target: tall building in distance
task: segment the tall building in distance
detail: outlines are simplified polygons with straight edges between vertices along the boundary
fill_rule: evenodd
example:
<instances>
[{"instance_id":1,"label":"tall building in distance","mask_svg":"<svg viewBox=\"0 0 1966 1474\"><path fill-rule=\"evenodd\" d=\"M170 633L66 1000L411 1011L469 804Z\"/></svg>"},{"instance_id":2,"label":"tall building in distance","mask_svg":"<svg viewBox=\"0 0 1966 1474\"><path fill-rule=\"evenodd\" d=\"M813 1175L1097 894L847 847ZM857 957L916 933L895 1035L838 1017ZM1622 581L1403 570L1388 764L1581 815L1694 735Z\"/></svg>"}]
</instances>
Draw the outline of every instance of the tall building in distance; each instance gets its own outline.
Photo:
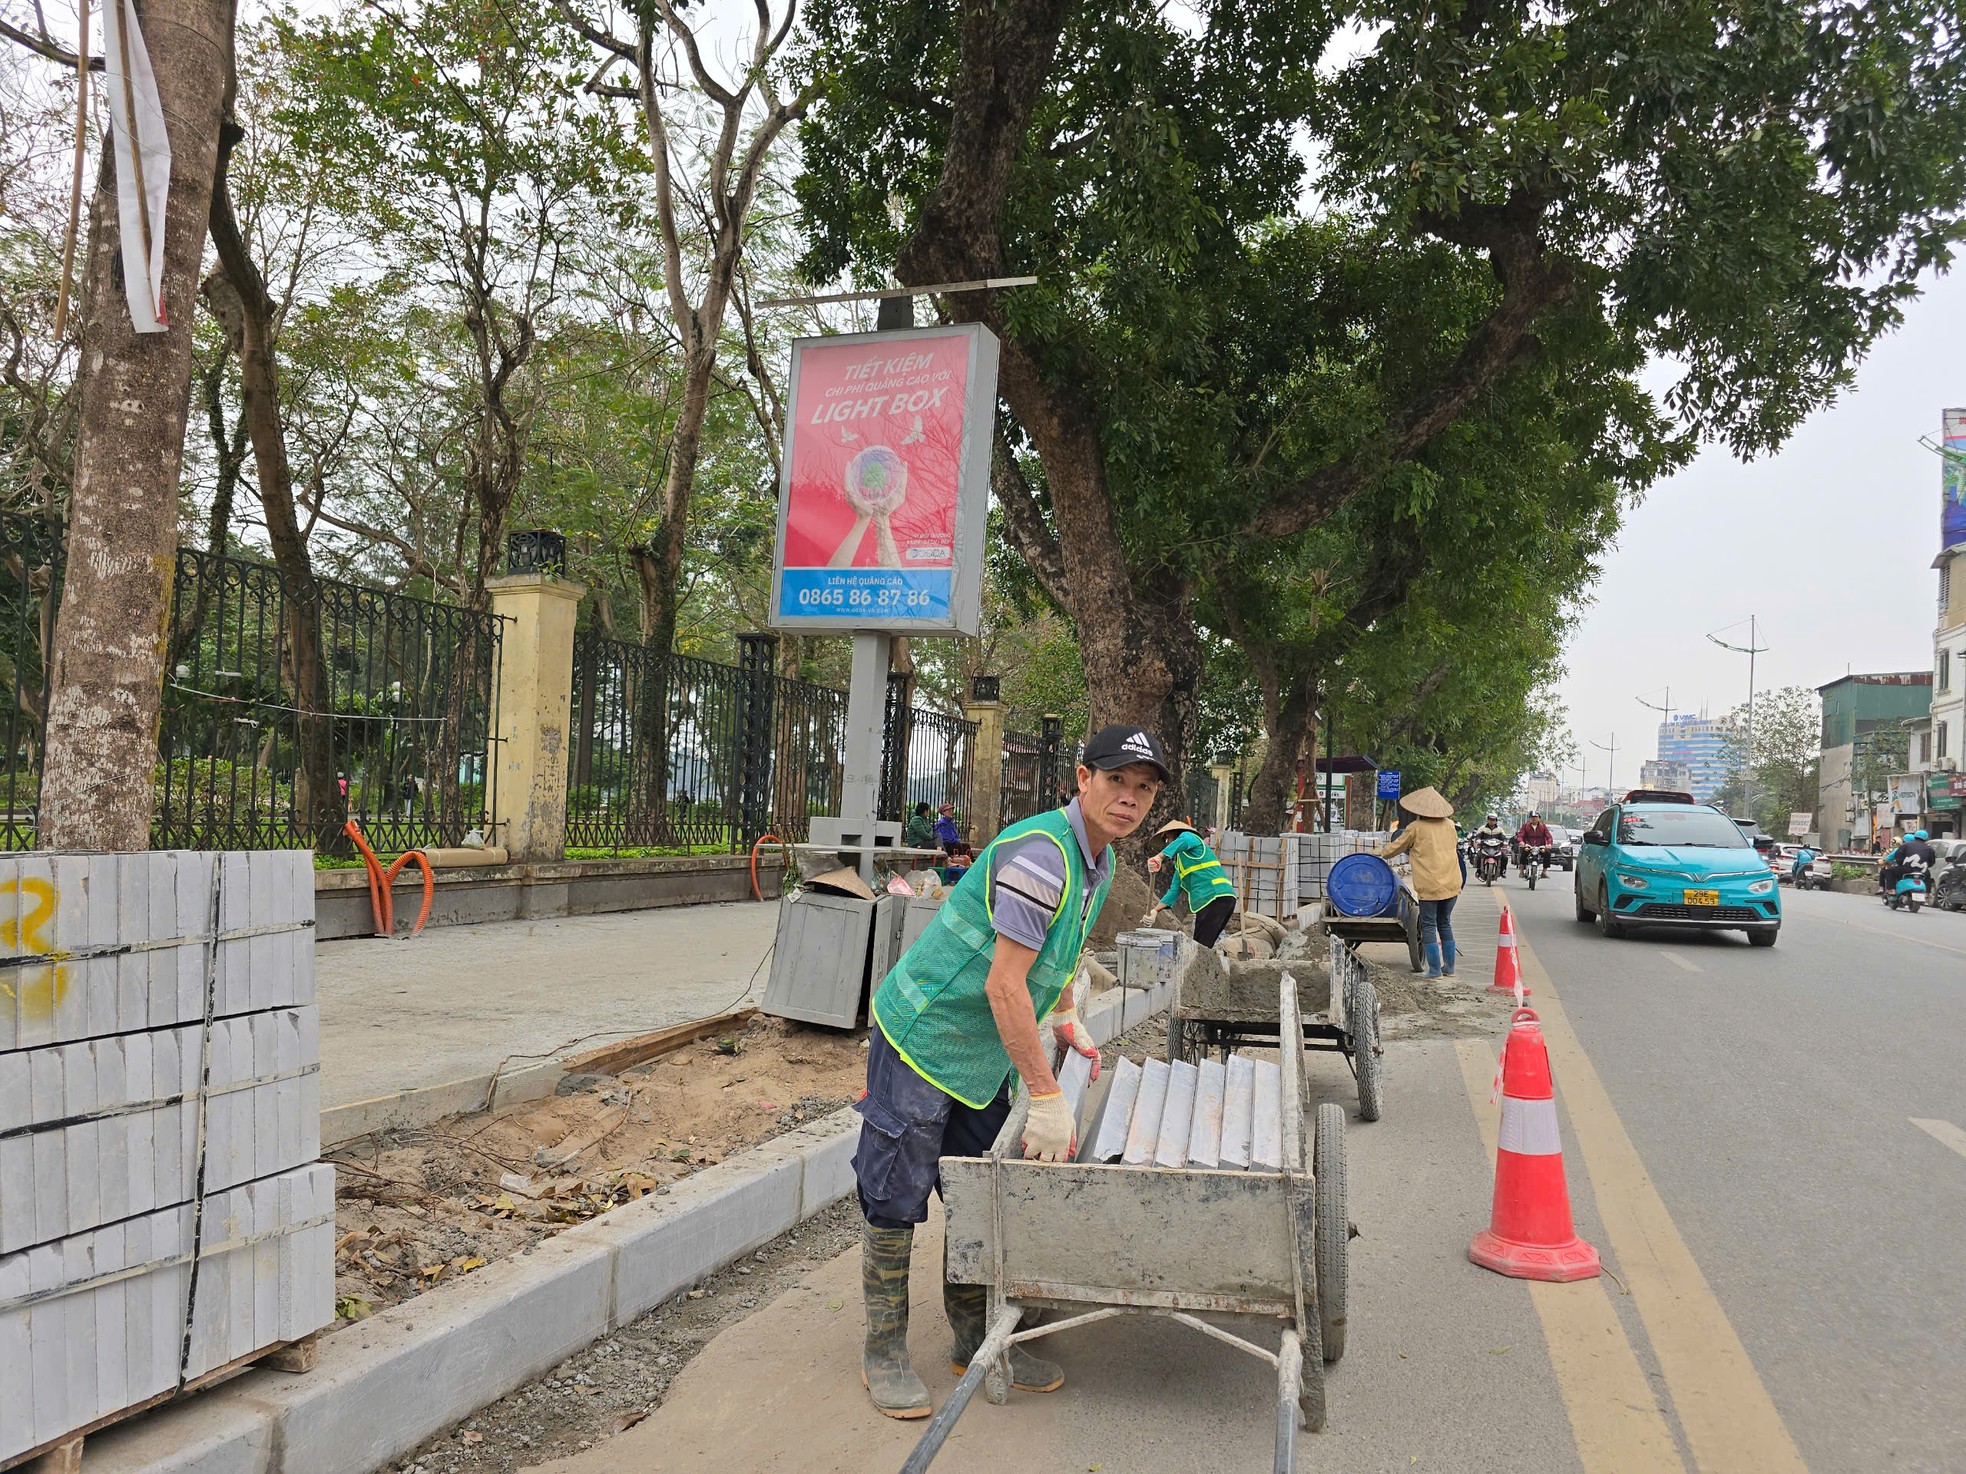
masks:
<instances>
[{"instance_id":1,"label":"tall building in distance","mask_svg":"<svg viewBox=\"0 0 1966 1474\"><path fill-rule=\"evenodd\" d=\"M1729 725L1725 719L1686 714L1670 717L1658 727L1657 763L1684 767L1688 780L1686 787L1698 802L1710 802L1719 792L1731 773L1728 746Z\"/></svg>"},{"instance_id":2,"label":"tall building in distance","mask_svg":"<svg viewBox=\"0 0 1966 1474\"><path fill-rule=\"evenodd\" d=\"M1654 759L1641 763L1640 786L1644 788L1677 792L1693 792L1692 772L1686 763L1674 760Z\"/></svg>"}]
</instances>

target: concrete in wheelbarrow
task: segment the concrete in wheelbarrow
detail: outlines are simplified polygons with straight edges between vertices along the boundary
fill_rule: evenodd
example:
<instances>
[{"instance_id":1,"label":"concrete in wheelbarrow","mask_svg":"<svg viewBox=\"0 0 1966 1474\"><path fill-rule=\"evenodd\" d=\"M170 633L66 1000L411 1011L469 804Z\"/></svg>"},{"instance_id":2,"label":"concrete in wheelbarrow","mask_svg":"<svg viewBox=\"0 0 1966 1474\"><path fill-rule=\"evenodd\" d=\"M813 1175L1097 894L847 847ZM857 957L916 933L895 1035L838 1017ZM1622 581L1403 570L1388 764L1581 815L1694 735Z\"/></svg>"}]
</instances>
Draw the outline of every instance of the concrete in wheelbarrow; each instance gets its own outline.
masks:
<instances>
[{"instance_id":1,"label":"concrete in wheelbarrow","mask_svg":"<svg viewBox=\"0 0 1966 1474\"><path fill-rule=\"evenodd\" d=\"M1313 1060L1312 1090L1347 1107L1352 1214L1365 1235L1352 1244L1350 1351L1329 1373L1330 1428L1299 1439L1300 1470L1566 1474L1581 1467L1526 1284L1478 1271L1465 1260L1467 1237L1485 1221L1492 1184L1452 1042L1394 1044L1398 1109L1370 1127L1357 1124L1351 1074L1332 1056ZM676 1381L663 1405L640 1425L578 1456L537 1466L542 1474L675 1474L712 1468L735 1474L851 1474L898 1467L922 1431L876 1414L858 1382L862 1321L857 1251L820 1266L803 1284L717 1336ZM1016 1393L1004 1408L973 1401L935 1465L938 1474L990 1474L1009 1469L1155 1474L1187 1469L1268 1470L1274 1440L1274 1374L1261 1363L1165 1320L1112 1321L1062 1334L1039 1348L1066 1367L1066 1387L1051 1395ZM953 1387L940 1291L942 1235L935 1206L918 1235L911 1276L911 1356L939 1405Z\"/></svg>"}]
</instances>

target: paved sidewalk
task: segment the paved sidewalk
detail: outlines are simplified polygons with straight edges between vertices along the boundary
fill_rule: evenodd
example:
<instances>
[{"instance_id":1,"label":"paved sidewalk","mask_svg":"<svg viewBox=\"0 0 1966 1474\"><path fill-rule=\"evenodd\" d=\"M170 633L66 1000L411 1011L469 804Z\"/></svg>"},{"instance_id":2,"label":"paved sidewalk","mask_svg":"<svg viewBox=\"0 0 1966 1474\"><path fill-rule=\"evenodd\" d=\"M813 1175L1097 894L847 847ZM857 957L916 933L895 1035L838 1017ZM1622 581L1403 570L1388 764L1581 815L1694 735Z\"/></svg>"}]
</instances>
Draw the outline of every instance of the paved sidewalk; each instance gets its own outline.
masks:
<instances>
[{"instance_id":1,"label":"paved sidewalk","mask_svg":"<svg viewBox=\"0 0 1966 1474\"><path fill-rule=\"evenodd\" d=\"M1347 1105L1351 1215L1365 1235L1352 1244L1350 1349L1329 1373L1330 1428L1300 1439L1298 1468L1396 1474L1430 1470L1469 1474L1565 1474L1582 1469L1527 1285L1468 1265L1467 1239L1487 1218L1491 1180L1453 1041L1427 1040L1388 1048L1389 1108L1381 1123L1359 1123L1350 1076L1333 1055L1314 1059L1313 1092ZM857 1371L863 1323L857 1249L817 1267L804 1283L716 1336L677 1379L664 1402L638 1426L573 1457L537 1466L538 1474L680 1474L713 1468L735 1474L851 1474L899 1467L925 1425L887 1421L870 1408ZM1130 1319L1064 1332L1043 1349L1067 1368L1067 1387L1051 1397L1017 1392L1003 1409L976 1397L935 1466L938 1474L1105 1469L1110 1474L1269 1469L1274 1441L1274 1373L1259 1363L1168 1321ZM939 1405L953 1386L939 1289L942 1237L935 1208L918 1237L911 1273L911 1358Z\"/></svg>"},{"instance_id":2,"label":"paved sidewalk","mask_svg":"<svg viewBox=\"0 0 1966 1474\"><path fill-rule=\"evenodd\" d=\"M586 917L435 928L410 941L355 939L325 942L316 947L317 990L322 1016L323 1109L489 1073L509 1058L514 1065L549 1056L593 1034L631 1035L723 1011L762 991L765 975L760 966L774 937L776 901L668 908Z\"/></svg>"}]
</instances>

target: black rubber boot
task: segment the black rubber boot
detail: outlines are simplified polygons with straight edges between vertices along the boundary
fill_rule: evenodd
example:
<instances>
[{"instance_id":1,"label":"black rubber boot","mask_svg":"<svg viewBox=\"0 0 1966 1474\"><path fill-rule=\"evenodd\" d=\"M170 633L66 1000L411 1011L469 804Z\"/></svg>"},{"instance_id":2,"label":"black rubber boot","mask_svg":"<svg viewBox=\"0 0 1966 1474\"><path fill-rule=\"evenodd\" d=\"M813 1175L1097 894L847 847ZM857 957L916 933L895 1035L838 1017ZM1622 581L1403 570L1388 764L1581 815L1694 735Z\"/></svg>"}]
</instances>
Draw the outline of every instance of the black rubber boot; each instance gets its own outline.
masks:
<instances>
[{"instance_id":1,"label":"black rubber boot","mask_svg":"<svg viewBox=\"0 0 1966 1474\"><path fill-rule=\"evenodd\" d=\"M909 1275L913 1228L881 1229L863 1223L863 1290L867 1326L863 1357L863 1380L877 1409L895 1419L919 1419L931 1415L929 1391L911 1369L907 1344L909 1313Z\"/></svg>"},{"instance_id":2,"label":"black rubber boot","mask_svg":"<svg viewBox=\"0 0 1966 1474\"><path fill-rule=\"evenodd\" d=\"M944 1284L945 1309L955 1338L951 1358L952 1371L959 1375L967 1371L970 1360L986 1337L988 1292L985 1287ZM1055 1364L1031 1354L1020 1344L1010 1347L1011 1384L1019 1390L1038 1392L1053 1392L1064 1385L1064 1371Z\"/></svg>"}]
</instances>

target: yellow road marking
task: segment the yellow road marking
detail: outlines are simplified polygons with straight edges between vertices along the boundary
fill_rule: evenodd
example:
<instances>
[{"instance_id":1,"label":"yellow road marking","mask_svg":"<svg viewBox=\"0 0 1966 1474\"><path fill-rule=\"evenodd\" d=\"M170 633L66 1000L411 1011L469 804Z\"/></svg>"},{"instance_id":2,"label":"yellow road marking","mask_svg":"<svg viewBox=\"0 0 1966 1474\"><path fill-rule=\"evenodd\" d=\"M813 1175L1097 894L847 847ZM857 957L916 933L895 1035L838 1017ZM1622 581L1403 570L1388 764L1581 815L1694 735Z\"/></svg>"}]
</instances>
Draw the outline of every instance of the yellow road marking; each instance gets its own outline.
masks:
<instances>
[{"instance_id":1,"label":"yellow road marking","mask_svg":"<svg viewBox=\"0 0 1966 1474\"><path fill-rule=\"evenodd\" d=\"M1654 1474L1685 1470L1664 1414L1624 1332L1603 1279L1563 1284L1525 1281L1541 1324L1581 1462L1587 1474ZM1497 1056L1485 1042L1463 1039L1455 1044L1467 1093L1479 1127L1485 1155L1492 1164L1499 1144L1499 1111L1488 1103Z\"/></svg>"},{"instance_id":2,"label":"yellow road marking","mask_svg":"<svg viewBox=\"0 0 1966 1474\"><path fill-rule=\"evenodd\" d=\"M1807 1468L1744 1347L1664 1205L1603 1084L1569 1023L1549 976L1525 941L1518 937L1518 955L1549 1049L1553 1073L1579 1146L1607 1237L1651 1342L1697 1467L1706 1474L1794 1474Z\"/></svg>"},{"instance_id":3,"label":"yellow road marking","mask_svg":"<svg viewBox=\"0 0 1966 1474\"><path fill-rule=\"evenodd\" d=\"M1946 1120L1910 1118L1910 1122L1962 1156L1966 1156L1966 1131Z\"/></svg>"},{"instance_id":4,"label":"yellow road marking","mask_svg":"<svg viewBox=\"0 0 1966 1474\"><path fill-rule=\"evenodd\" d=\"M1672 950L1660 949L1660 954L1683 970L1692 973L1701 973L1705 970Z\"/></svg>"}]
</instances>

